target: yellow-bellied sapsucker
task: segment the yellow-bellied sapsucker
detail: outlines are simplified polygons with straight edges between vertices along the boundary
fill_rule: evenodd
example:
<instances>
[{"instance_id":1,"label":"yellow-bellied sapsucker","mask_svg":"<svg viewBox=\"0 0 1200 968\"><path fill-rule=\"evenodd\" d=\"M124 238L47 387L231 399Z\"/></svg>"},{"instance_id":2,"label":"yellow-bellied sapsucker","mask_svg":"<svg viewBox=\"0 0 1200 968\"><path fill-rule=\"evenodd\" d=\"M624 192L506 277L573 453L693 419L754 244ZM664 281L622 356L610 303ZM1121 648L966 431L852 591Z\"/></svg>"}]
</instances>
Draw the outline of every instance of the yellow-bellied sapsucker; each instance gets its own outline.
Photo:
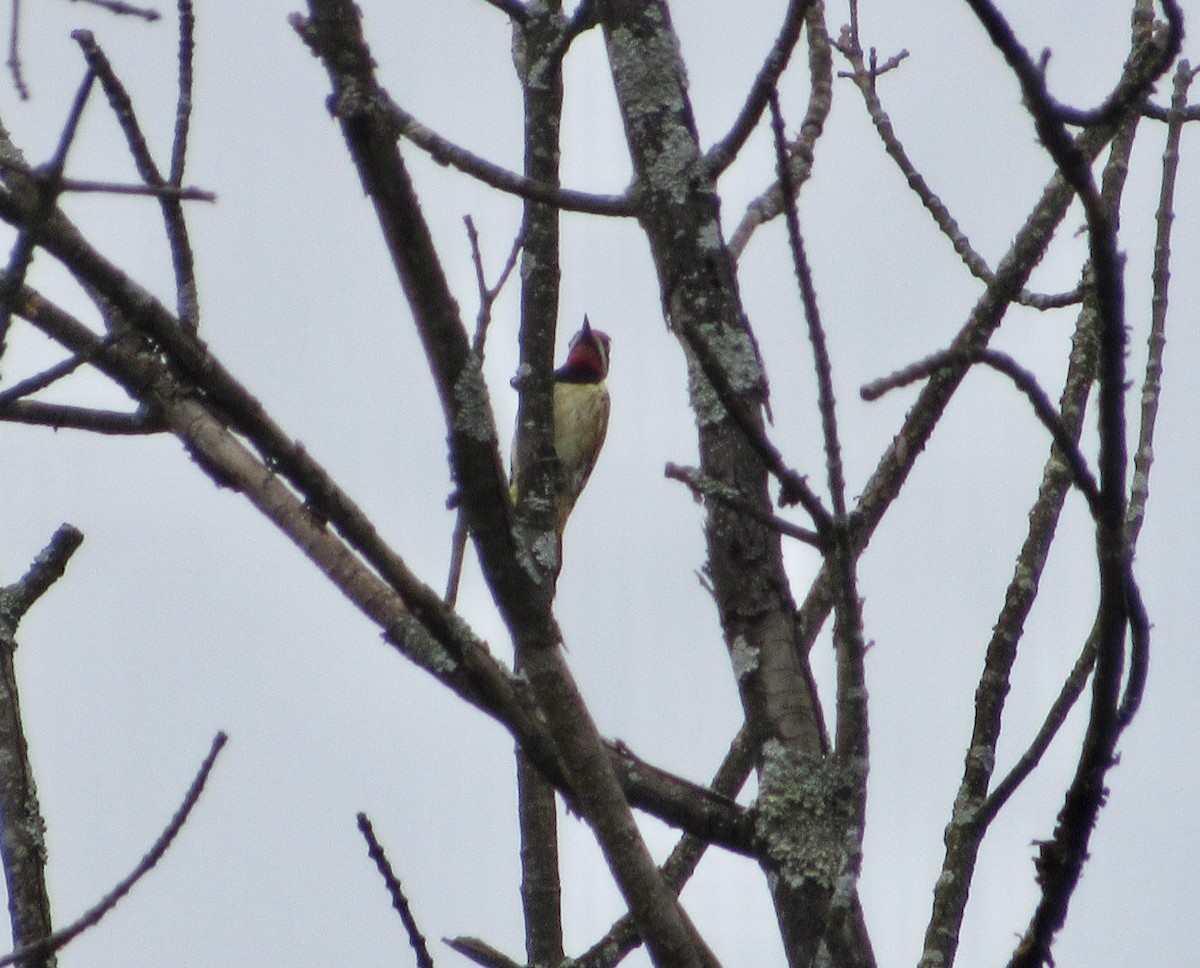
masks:
<instances>
[{"instance_id":1,"label":"yellow-bellied sapsucker","mask_svg":"<svg viewBox=\"0 0 1200 968\"><path fill-rule=\"evenodd\" d=\"M553 406L554 444L559 464L559 474L555 488L557 530L560 537L573 507L589 478L606 435L611 402L605 381L608 372L611 340L606 333L592 329L586 315L582 327L571 340L566 361L554 374ZM512 475L514 501L521 476L520 448L514 445Z\"/></svg>"}]
</instances>

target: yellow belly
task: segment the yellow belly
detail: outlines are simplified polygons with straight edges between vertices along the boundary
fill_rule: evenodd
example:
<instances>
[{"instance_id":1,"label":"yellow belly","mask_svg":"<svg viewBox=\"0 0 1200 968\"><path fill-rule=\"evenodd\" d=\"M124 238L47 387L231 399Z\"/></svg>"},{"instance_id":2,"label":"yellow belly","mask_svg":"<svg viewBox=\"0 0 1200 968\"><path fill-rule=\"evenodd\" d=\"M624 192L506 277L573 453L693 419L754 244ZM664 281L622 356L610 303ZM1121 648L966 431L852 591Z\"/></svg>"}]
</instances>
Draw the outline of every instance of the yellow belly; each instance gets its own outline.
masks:
<instances>
[{"instance_id":1,"label":"yellow belly","mask_svg":"<svg viewBox=\"0 0 1200 968\"><path fill-rule=\"evenodd\" d=\"M610 405L608 391L604 384L555 383L553 405L555 449L559 460L559 478L556 484L557 527L560 534L573 507L589 478L606 435ZM514 441L512 498L516 500L516 482L520 475L518 453Z\"/></svg>"},{"instance_id":2,"label":"yellow belly","mask_svg":"<svg viewBox=\"0 0 1200 968\"><path fill-rule=\"evenodd\" d=\"M610 404L608 391L604 383L594 384L557 383L554 390L555 444L560 463L560 479L557 494L559 525L561 531L579 495L587 483L606 435Z\"/></svg>"}]
</instances>

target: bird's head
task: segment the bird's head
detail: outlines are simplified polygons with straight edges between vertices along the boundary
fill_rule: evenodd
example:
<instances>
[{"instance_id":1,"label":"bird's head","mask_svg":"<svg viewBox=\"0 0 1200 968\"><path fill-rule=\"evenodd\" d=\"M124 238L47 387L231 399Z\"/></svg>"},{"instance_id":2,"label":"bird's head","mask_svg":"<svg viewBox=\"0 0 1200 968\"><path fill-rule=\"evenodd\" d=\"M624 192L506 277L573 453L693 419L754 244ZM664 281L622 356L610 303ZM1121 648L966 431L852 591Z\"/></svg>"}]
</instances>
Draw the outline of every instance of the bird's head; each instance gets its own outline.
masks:
<instances>
[{"instance_id":1,"label":"bird's head","mask_svg":"<svg viewBox=\"0 0 1200 968\"><path fill-rule=\"evenodd\" d=\"M607 333L591 328L589 318L585 315L582 327L571 339L566 362L554 375L561 381L574 382L602 382L608 374L611 341Z\"/></svg>"}]
</instances>

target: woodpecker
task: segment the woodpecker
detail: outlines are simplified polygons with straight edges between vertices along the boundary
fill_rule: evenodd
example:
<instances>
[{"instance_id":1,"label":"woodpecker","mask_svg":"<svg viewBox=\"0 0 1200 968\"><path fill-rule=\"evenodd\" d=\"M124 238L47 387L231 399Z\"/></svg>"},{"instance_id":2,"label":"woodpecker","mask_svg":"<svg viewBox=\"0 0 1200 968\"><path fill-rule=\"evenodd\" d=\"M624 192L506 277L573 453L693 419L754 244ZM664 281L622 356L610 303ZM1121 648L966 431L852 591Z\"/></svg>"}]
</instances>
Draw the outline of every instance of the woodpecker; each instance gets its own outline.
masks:
<instances>
[{"instance_id":1,"label":"woodpecker","mask_svg":"<svg viewBox=\"0 0 1200 968\"><path fill-rule=\"evenodd\" d=\"M560 539L568 518L593 469L606 435L611 402L605 381L608 372L611 340L608 335L592 328L586 314L582 327L571 339L565 363L554 372L553 405L554 443L560 469L555 489L557 531ZM519 451L514 445L512 475L514 501L520 474Z\"/></svg>"}]
</instances>

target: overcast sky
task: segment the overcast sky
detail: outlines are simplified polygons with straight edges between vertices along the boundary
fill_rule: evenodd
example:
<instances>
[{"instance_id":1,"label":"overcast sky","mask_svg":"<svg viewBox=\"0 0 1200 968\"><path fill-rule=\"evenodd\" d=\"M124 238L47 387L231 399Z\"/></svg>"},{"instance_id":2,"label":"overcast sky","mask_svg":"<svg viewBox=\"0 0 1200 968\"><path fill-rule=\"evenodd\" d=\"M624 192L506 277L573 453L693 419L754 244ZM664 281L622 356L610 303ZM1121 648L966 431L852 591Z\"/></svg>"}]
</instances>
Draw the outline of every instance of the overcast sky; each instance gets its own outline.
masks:
<instances>
[{"instance_id":1,"label":"overcast sky","mask_svg":"<svg viewBox=\"0 0 1200 968\"><path fill-rule=\"evenodd\" d=\"M0 584L15 580L63 520L87 534L67 574L21 625L18 673L50 851L49 873L58 924L73 920L127 872L163 828L218 728L232 737L198 809L166 859L99 928L61 954L62 965L409 964L405 938L355 829L355 812L369 812L429 938L471 934L522 957L511 742L506 732L402 660L290 544L237 495L218 491L171 438L115 440L0 423ZM444 584L452 519L442 417L408 312L326 100L327 76L285 23L299 1L199 0L193 137L186 182L217 192L218 204L190 206L205 338L216 355L353 495L414 569L435 588ZM701 511L662 466L696 460L681 353L664 326L648 248L633 223L565 216L560 351L585 312L614 339L609 444L568 528L558 607L572 668L602 730L668 769L706 781L741 720L714 608L695 577L704 560ZM862 562L873 750L863 903L881 966L916 964L971 720L974 687L1048 449L1044 431L999 376L969 376ZM1166 373L1151 502L1136 568L1156 630L1144 710L1126 735L1085 873L1055 955L1060 966L1184 965L1197 949L1197 608L1196 453L1200 228L1200 139L1187 132L1179 187ZM801 210L835 368L851 493L856 494L911 403L912 389L866 405L856 388L947 344L981 292L884 155L853 86L841 80ZM1009 75L960 0L863 3L864 43L911 56L879 86L900 138L979 250L994 266L1051 174ZM481 0L359 0L383 83L421 121L502 165L520 168L520 102L505 19ZM164 167L174 118L175 11L151 26L59 0L24 5L22 52L30 102L0 80L0 117L33 163L49 157L83 68L71 29L92 28L123 78ZM959 953L963 967L1004 963L1035 902L1031 841L1050 836L1081 725L1076 716L1039 774L996 823L982 853ZM1015 672L1000 771L1026 746L1091 626L1097 591L1091 530L1080 500L1072 496ZM741 291L761 342L773 388L774 437L792 465L823 479L810 366L782 232L776 225L754 237L740 264ZM687 0L673 6L703 141L722 136L777 29L784 3ZM1011 0L1002 4L1031 51L1051 46L1051 89L1071 104L1097 104L1119 72L1128 42L1128 2ZM620 192L631 174L599 34L581 37L568 60L563 182L585 190ZM762 874L751 862L710 851L683 900L729 968L782 963ZM491 274L505 261L521 207L405 149L465 317L477 308L463 215L476 219ZM156 205L144 200L76 196L65 207L110 258L173 306L173 285ZM1152 221L1164 130L1145 123L1124 210L1132 376L1144 366ZM568 948L578 954L620 913L619 900L584 824L563 819ZM995 344L1038 373L1057 398L1075 315L1012 310ZM67 173L80 178L135 179L112 116L93 98ZM502 434L515 414L516 288L497 305L486 368ZM770 178L769 144L760 132L722 184L727 234ZM1084 251L1076 209L1032 283L1043 292L1073 288ZM510 649L473 561L467 563L461 611L500 656ZM5 383L35 372L59 355L18 323L1 370ZM89 303L40 255L30 281L91 322ZM83 375L56 395L62 401L119 407L122 395ZM784 109L795 128L808 90L803 69L783 82ZM819 564L809 547L786 549L798 597ZM652 821L645 830L661 856L674 837ZM827 18L834 35L848 14L834 3ZM826 683L831 664L824 638L816 662ZM440 964L463 963L438 946Z\"/></svg>"}]
</instances>

